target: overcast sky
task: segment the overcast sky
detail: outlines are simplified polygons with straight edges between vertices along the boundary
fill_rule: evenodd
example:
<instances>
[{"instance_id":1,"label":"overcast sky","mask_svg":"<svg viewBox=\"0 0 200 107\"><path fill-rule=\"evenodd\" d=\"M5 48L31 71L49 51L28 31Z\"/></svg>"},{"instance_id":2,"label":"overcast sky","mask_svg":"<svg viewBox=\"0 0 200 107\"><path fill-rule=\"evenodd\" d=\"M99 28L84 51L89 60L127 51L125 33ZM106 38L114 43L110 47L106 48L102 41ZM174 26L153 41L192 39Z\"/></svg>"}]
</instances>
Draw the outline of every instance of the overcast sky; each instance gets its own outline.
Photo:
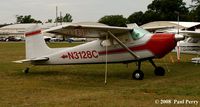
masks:
<instances>
[{"instance_id":1,"label":"overcast sky","mask_svg":"<svg viewBox=\"0 0 200 107\"><path fill-rule=\"evenodd\" d=\"M0 22L1 24L6 23L15 23L15 16L18 15L32 15L32 17L38 20L47 21L47 19L55 19L56 13L56 6L58 6L58 11L62 11L62 14L66 13L70 13L72 16L74 20L74 22L85 21L99 21L97 20L105 15L112 15L119 14L123 15L127 17L131 14L137 11L146 11L147 9L148 4L149 4L154 0L0 0ZM191 4L191 0L183 0L188 3L187 4L187 5Z\"/></svg>"}]
</instances>

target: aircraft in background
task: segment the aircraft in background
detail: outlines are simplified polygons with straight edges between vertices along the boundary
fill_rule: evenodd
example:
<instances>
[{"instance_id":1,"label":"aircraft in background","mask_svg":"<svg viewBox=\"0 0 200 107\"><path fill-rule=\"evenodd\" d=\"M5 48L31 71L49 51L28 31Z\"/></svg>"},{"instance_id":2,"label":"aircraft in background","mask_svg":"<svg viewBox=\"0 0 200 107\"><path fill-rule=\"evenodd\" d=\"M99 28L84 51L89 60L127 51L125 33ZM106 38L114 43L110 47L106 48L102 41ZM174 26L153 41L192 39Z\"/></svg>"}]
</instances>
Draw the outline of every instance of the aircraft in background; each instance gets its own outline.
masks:
<instances>
[{"instance_id":1,"label":"aircraft in background","mask_svg":"<svg viewBox=\"0 0 200 107\"><path fill-rule=\"evenodd\" d=\"M86 42L86 38L67 38L67 40L66 41L70 43L75 42Z\"/></svg>"},{"instance_id":2,"label":"aircraft in background","mask_svg":"<svg viewBox=\"0 0 200 107\"><path fill-rule=\"evenodd\" d=\"M162 33L171 33L184 35L186 38L184 40L177 43L176 49L173 50L173 52L177 52L177 58L179 62L180 60L180 53L192 54L196 54L199 55L200 53L200 23L198 22L177 22L163 21L160 21L156 22L151 22L148 24L143 25L143 28L151 32ZM195 57L197 58L192 58L191 61L195 63L200 63L200 57Z\"/></svg>"},{"instance_id":3,"label":"aircraft in background","mask_svg":"<svg viewBox=\"0 0 200 107\"><path fill-rule=\"evenodd\" d=\"M177 55L177 59L180 60L181 58L180 59L181 55L180 55L181 53L188 54L195 54L200 55L200 32L198 31L193 31L183 30L177 31L178 30L174 31L166 31L164 32L174 33L178 33L184 35L186 38L182 41L178 42L176 47ZM200 63L200 57L194 57L196 58L192 58L191 61L191 62L196 63Z\"/></svg>"},{"instance_id":4,"label":"aircraft in background","mask_svg":"<svg viewBox=\"0 0 200 107\"><path fill-rule=\"evenodd\" d=\"M141 62L148 60L152 64L155 69L154 71L155 75L160 76L165 76L165 71L163 67L156 66L153 60L155 58L161 58L170 52L175 48L177 41L183 40L185 38L181 35L177 34L162 33L158 34L153 34L141 28L134 24L130 25L127 27L113 27L102 24L96 23L71 23L59 26L51 28L44 32L62 35L66 36L67 35L72 37L85 38L98 38L98 39L87 43L72 47L62 48L49 48L44 41L43 36L41 30L38 26L34 26L28 29L25 34L26 42L26 60L13 61L19 63L23 63L28 62L34 65L62 65L85 64L102 64L113 63L126 63L137 62L138 69L133 72L132 77L137 80L142 80L145 74L141 70ZM24 73L28 73L29 69L30 68L26 68Z\"/></svg>"},{"instance_id":5,"label":"aircraft in background","mask_svg":"<svg viewBox=\"0 0 200 107\"><path fill-rule=\"evenodd\" d=\"M198 57L200 54L200 32L196 31L180 31L180 33L188 35L190 35L190 37L188 37L183 41L178 42L177 47L178 55L177 53L179 60L180 58L180 53L193 54L197 54L197 57L191 59L191 62L198 64L196 63L200 63L200 57Z\"/></svg>"},{"instance_id":6,"label":"aircraft in background","mask_svg":"<svg viewBox=\"0 0 200 107\"><path fill-rule=\"evenodd\" d=\"M200 54L200 38L193 38L189 37L184 40L179 42L178 46L180 47L180 51L181 53L194 54Z\"/></svg>"}]
</instances>

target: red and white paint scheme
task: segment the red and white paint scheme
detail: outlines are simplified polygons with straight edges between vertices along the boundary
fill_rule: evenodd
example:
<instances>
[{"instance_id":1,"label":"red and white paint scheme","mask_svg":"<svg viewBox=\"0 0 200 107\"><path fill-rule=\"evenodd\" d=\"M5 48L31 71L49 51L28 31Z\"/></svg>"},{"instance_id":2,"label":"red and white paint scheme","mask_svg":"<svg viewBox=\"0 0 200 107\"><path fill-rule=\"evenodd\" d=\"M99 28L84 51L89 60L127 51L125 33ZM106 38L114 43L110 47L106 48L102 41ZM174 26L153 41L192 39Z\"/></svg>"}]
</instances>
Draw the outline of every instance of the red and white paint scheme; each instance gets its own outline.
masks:
<instances>
[{"instance_id":1,"label":"red and white paint scheme","mask_svg":"<svg viewBox=\"0 0 200 107\"><path fill-rule=\"evenodd\" d=\"M161 67L157 67L154 63L152 59L157 58L161 58L170 52L175 48L177 41L182 40L183 36L179 35L162 33L158 34L152 34L136 25L129 25L129 27L113 27L101 24L96 24L74 23L70 23L70 24L58 26L47 30L44 32L57 34L74 37L89 38L99 38L96 40L83 44L74 47L64 48L49 48L46 44L43 38L42 32L38 26L34 26L28 30L25 34L26 38L26 60L14 61L18 63L29 62L34 65L58 65L81 64L93 64L114 63L123 63L138 62L138 68L133 74L133 78L139 80L143 79L144 75L140 68L142 61L149 60L155 68L155 74L159 76L163 76L165 74L165 70ZM29 69L26 69L25 72L27 73Z\"/></svg>"}]
</instances>

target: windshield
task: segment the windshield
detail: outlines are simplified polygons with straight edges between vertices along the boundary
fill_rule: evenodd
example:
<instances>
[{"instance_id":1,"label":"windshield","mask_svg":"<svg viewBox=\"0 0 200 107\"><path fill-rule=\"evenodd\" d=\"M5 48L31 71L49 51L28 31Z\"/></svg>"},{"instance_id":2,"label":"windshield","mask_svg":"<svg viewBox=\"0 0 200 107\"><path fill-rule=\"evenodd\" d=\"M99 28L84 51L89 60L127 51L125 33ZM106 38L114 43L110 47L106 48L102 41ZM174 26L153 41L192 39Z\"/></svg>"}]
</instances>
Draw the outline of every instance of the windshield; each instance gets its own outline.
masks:
<instances>
[{"instance_id":1,"label":"windshield","mask_svg":"<svg viewBox=\"0 0 200 107\"><path fill-rule=\"evenodd\" d=\"M131 35L133 39L139 39L143 37L144 35L149 34L151 33L139 27L135 27L137 28L134 28L134 30Z\"/></svg>"}]
</instances>

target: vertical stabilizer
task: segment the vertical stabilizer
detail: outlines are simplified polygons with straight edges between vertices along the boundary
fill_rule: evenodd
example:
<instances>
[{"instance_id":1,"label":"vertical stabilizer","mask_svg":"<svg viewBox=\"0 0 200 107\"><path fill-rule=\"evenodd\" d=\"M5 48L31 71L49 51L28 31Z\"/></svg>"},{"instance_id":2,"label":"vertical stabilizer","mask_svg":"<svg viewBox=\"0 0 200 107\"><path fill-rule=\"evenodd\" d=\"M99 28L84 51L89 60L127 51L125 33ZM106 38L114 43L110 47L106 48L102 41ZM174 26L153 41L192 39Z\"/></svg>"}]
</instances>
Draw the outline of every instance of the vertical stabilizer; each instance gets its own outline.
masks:
<instances>
[{"instance_id":1,"label":"vertical stabilizer","mask_svg":"<svg viewBox=\"0 0 200 107\"><path fill-rule=\"evenodd\" d=\"M25 34L26 55L26 59L31 59L43 56L50 54L51 50L51 48L49 48L45 42L44 38L42 34L41 28L37 25L35 25L27 29L26 33Z\"/></svg>"}]
</instances>

